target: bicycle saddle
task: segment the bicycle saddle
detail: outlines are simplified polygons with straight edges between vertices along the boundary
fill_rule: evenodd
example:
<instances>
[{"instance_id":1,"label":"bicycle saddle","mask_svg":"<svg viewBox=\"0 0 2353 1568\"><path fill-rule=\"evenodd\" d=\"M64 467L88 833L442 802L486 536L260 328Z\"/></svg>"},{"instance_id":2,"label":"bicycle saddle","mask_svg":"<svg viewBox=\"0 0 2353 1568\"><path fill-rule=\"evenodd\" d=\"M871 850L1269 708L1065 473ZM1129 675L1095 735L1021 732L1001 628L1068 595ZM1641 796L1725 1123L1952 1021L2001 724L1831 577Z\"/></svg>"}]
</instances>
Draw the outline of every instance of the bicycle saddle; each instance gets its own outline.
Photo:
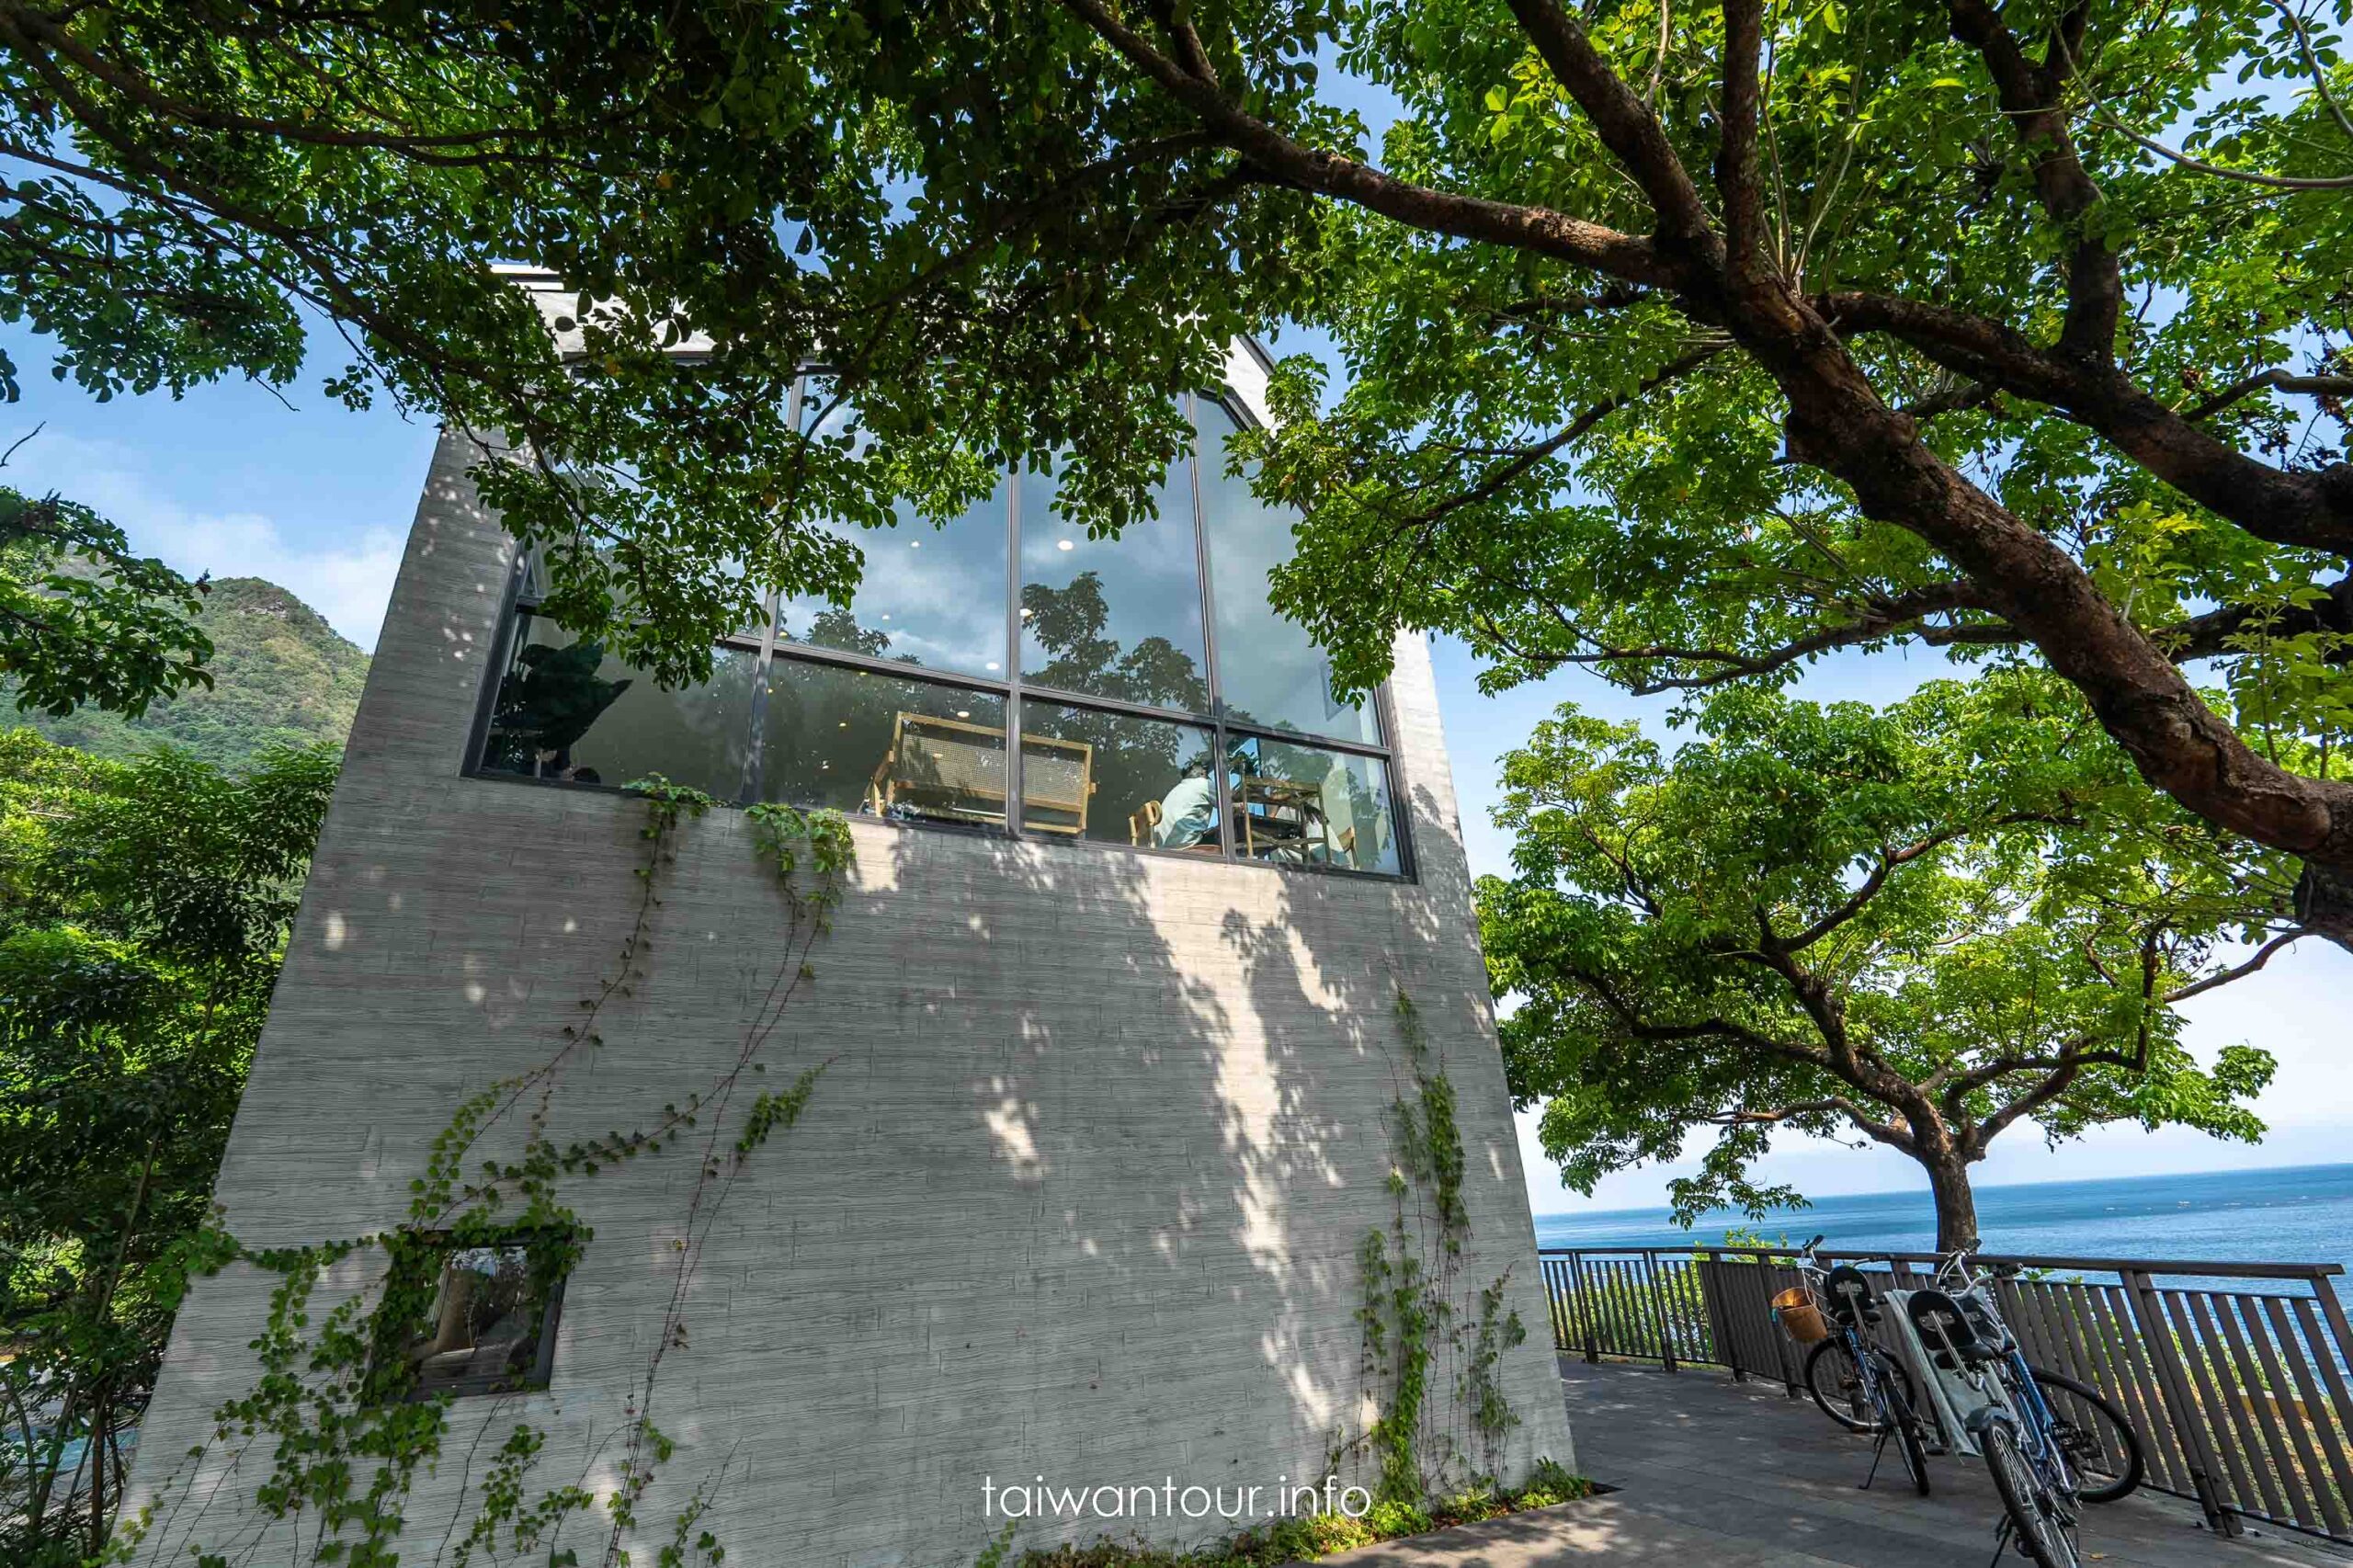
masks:
<instances>
[{"instance_id":1,"label":"bicycle saddle","mask_svg":"<svg viewBox=\"0 0 2353 1568\"><path fill-rule=\"evenodd\" d=\"M1906 1303L1906 1312L1932 1362L1939 1370L1958 1371L1964 1363L1976 1364L1998 1359L2004 1348L1989 1341L1960 1301L1942 1291L1927 1288L1913 1292Z\"/></svg>"},{"instance_id":2,"label":"bicycle saddle","mask_svg":"<svg viewBox=\"0 0 2353 1568\"><path fill-rule=\"evenodd\" d=\"M1871 1295L1868 1280L1861 1271L1850 1265L1839 1265L1831 1269L1825 1277L1824 1290L1833 1316L1842 1323L1875 1323L1880 1317L1879 1306Z\"/></svg>"}]
</instances>

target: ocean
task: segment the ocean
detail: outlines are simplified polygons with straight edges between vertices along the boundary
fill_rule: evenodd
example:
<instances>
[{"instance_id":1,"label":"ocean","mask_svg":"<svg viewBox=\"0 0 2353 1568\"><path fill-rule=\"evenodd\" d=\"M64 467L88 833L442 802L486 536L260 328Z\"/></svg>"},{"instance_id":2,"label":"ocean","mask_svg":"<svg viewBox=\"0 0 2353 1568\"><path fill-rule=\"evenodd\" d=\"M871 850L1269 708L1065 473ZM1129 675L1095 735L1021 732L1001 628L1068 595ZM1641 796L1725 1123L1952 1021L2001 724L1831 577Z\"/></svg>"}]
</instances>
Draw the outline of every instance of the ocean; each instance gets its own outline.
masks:
<instances>
[{"instance_id":1,"label":"ocean","mask_svg":"<svg viewBox=\"0 0 2353 1568\"><path fill-rule=\"evenodd\" d=\"M2006 1254L2240 1262L2336 1262L2353 1271L2353 1165L2330 1165L1978 1187L1976 1195L1984 1250ZM1824 1197L1804 1210L1778 1211L1761 1223L1730 1211L1708 1214L1688 1232L1675 1224L1665 1209L1536 1215L1540 1245L1600 1247L1719 1244L1729 1227L1751 1228L1769 1239L1801 1243L1819 1231L1830 1248L1926 1252L1934 1246L1934 1221L1928 1194L1922 1190Z\"/></svg>"}]
</instances>

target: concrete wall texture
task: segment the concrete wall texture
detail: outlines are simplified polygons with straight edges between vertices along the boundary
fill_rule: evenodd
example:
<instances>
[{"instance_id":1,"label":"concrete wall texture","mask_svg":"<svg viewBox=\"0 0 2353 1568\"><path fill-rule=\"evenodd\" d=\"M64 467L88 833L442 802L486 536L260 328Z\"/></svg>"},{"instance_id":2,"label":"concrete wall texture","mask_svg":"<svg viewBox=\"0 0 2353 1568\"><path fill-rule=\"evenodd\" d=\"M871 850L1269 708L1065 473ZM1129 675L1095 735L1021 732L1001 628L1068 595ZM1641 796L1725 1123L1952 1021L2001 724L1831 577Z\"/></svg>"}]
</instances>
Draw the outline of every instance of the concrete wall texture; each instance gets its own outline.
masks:
<instances>
[{"instance_id":1,"label":"concrete wall texture","mask_svg":"<svg viewBox=\"0 0 2353 1568\"><path fill-rule=\"evenodd\" d=\"M767 1054L767 1087L830 1061L802 1120L753 1156L710 1233L683 1311L689 1344L665 1359L653 1417L678 1445L642 1506L644 1563L693 1490L719 1474L707 1519L736 1564L968 1564L1002 1526L983 1514L983 1483L1230 1488L1323 1476L1328 1452L1379 1414L1362 1363L1360 1244L1392 1219L1391 1106L1411 1083L1392 1002L1409 993L1459 1097L1471 1233L1459 1265L1459 1300L1501 1278L1529 1334L1499 1371L1518 1416L1500 1469L1514 1481L1540 1455L1573 1463L1426 648L1401 639L1392 699L1419 881L1408 885L859 822L855 881ZM466 446L446 437L435 460L219 1187L230 1228L250 1245L306 1245L399 1224L433 1138L465 1096L548 1058L631 926L645 806L631 799L461 776L510 574L512 542L473 496ZM408 1503L402 1562L435 1562L491 1453L519 1421L548 1433L531 1487L613 1484L621 1431L665 1319L696 1165L688 1144L565 1188L594 1236L567 1285L548 1390L455 1402L441 1461ZM690 825L653 927L646 982L607 1011L603 1046L569 1068L550 1105L559 1139L639 1127L730 1062L779 960L783 906L737 812ZM153 1505L146 1558L186 1562L190 1545L253 1563L308 1561L314 1522L297 1534L254 1509L267 1447L211 1438L215 1407L248 1391L271 1277L242 1265L201 1283L180 1315L142 1440L131 1499ZM1019 1546L1111 1534L1196 1543L1237 1528L1211 1517L1039 1520L1019 1526ZM1462 1433L1456 1358L1433 1364L1431 1428ZM366 1286L373 1253L335 1269L313 1312ZM599 1517L566 1534L587 1563L606 1546Z\"/></svg>"}]
</instances>

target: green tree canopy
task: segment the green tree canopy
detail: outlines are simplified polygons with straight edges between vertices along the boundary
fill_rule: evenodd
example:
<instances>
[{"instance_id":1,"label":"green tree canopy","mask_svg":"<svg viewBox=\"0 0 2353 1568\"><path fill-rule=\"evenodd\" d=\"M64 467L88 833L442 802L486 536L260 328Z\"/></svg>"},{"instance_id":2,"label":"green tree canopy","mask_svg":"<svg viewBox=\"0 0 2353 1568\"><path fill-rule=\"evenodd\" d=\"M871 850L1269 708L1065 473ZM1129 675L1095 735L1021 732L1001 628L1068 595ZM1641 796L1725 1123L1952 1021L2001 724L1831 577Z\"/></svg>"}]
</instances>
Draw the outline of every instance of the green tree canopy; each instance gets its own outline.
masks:
<instances>
[{"instance_id":1,"label":"green tree canopy","mask_svg":"<svg viewBox=\"0 0 2353 1568\"><path fill-rule=\"evenodd\" d=\"M2287 909L2292 878L2280 856L2246 847L2142 787L2067 687L2046 676L2022 673L1934 684L1883 711L1734 687L1698 702L1692 736L1670 756L1636 731L1564 710L1506 760L1503 823L1518 832L1515 881L1482 880L1478 905L1495 988L1518 1005L1502 1024L1508 1078L1521 1106L1546 1100L1540 1136L1571 1185L1586 1191L1610 1171L1677 1157L1693 1132L1712 1130L1699 1174L1671 1184L1679 1216L1722 1205L1760 1212L1799 1195L1754 1182L1749 1168L1781 1130L1877 1142L1920 1163L1937 1199L1939 1249L1976 1243L1968 1171L2000 1133L2026 1120L2054 1142L2110 1121L2188 1125L2223 1138L2256 1139L2263 1127L2244 1103L2270 1079L2269 1054L2233 1044L2204 1066L2182 1045L2178 1002L2252 972L2299 934Z\"/></svg>"},{"instance_id":2,"label":"green tree canopy","mask_svg":"<svg viewBox=\"0 0 2353 1568\"><path fill-rule=\"evenodd\" d=\"M85 1562L104 1546L124 1468L119 1437L139 1419L184 1285L206 1247L212 1185L281 959L283 942L338 767L332 749L270 752L237 777L166 749L131 765L98 762L21 729L0 733L0 1558L35 1567Z\"/></svg>"},{"instance_id":3,"label":"green tree canopy","mask_svg":"<svg viewBox=\"0 0 2353 1568\"><path fill-rule=\"evenodd\" d=\"M1120 7L1103 0L808 1L767 7L507 0L460 7L359 0L0 0L0 146L28 172L6 189L0 305L56 342L54 371L101 393L235 373L290 379L310 311L334 321L353 350L329 391L354 403L386 394L515 450L477 472L488 497L551 561L551 614L667 680L694 676L768 586L844 595L858 554L812 517L884 527L898 493L944 517L985 491L995 463L1055 456L1063 503L1109 527L1136 513L1184 435L1169 397L1212 377L1229 334L1300 320L1332 332L1346 382L1287 362L1257 483L1308 512L1280 596L1356 684L1378 677L1401 623L1461 631L1510 678L1579 661L1642 687L1777 677L1826 649L1927 642L2043 664L2073 683L2145 779L2217 825L2299 858L2303 919L2353 943L2353 784L2340 743L2353 676L2353 468L2345 451L2353 91L2329 9L2256 0L2149 7L2106 0L1860 3L1252 0ZM830 368L814 397L856 406L864 436L812 434L789 388L804 363ZM553 268L581 297L523 294L490 270L501 257ZM1399 108L1377 151L1353 110L1369 82ZM2216 662L2228 695L2210 702L2181 666Z\"/></svg>"}]
</instances>

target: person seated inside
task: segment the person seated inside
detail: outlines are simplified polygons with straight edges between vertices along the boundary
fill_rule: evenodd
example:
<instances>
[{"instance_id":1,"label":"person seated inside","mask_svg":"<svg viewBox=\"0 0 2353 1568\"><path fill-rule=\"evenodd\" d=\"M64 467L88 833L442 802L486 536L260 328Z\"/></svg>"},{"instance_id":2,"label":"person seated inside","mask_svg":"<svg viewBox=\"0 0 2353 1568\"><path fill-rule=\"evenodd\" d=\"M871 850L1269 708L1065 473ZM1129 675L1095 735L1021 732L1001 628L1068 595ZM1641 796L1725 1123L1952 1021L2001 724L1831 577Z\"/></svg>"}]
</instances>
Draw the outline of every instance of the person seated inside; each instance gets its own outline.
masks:
<instances>
[{"instance_id":1,"label":"person seated inside","mask_svg":"<svg viewBox=\"0 0 2353 1568\"><path fill-rule=\"evenodd\" d=\"M1200 758L1188 765L1184 774L1161 801L1159 820L1152 830L1154 846L1162 848L1183 849L1199 846L1215 832L1217 806L1209 759Z\"/></svg>"}]
</instances>

